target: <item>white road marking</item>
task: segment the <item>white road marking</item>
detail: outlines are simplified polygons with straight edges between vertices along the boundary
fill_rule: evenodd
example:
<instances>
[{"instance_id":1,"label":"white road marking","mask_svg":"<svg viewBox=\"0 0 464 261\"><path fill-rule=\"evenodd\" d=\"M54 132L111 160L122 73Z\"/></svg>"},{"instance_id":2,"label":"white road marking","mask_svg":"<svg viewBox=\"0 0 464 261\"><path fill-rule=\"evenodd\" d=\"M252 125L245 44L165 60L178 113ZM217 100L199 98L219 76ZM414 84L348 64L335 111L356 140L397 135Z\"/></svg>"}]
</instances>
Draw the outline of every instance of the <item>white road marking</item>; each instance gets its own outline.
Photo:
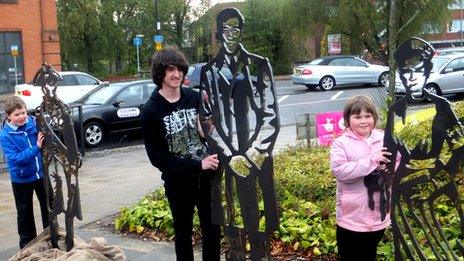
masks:
<instances>
[{"instance_id":1,"label":"white road marking","mask_svg":"<svg viewBox=\"0 0 464 261\"><path fill-rule=\"evenodd\" d=\"M308 102L300 103L289 104L279 105L279 107L286 107L295 106L306 105L310 104L321 103L334 101L336 100L321 100L319 101ZM337 101L342 100L346 100L350 98L340 98L342 99L338 99Z\"/></svg>"},{"instance_id":2,"label":"white road marking","mask_svg":"<svg viewBox=\"0 0 464 261\"><path fill-rule=\"evenodd\" d=\"M282 103L281 102L289 97L289 95L285 95L281 97L278 101L278 103Z\"/></svg>"},{"instance_id":3,"label":"white road marking","mask_svg":"<svg viewBox=\"0 0 464 261\"><path fill-rule=\"evenodd\" d=\"M338 98L343 92L344 91L340 91L338 92L330 98L330 100L334 100Z\"/></svg>"}]
</instances>

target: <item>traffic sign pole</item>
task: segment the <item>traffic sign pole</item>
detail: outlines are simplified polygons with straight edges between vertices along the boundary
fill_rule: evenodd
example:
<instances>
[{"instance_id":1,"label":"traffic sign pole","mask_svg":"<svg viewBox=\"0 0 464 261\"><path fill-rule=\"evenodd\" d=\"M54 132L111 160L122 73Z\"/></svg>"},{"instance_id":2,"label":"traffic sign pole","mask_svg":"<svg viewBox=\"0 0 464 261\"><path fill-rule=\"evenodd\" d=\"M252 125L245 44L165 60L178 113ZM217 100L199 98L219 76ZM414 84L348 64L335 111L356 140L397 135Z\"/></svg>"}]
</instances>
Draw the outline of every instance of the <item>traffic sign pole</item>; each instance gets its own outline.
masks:
<instances>
[{"instance_id":1,"label":"traffic sign pole","mask_svg":"<svg viewBox=\"0 0 464 261\"><path fill-rule=\"evenodd\" d=\"M17 63L16 56L14 56L14 61L15 77L15 84L18 85L18 80L17 67Z\"/></svg>"},{"instance_id":2,"label":"traffic sign pole","mask_svg":"<svg viewBox=\"0 0 464 261\"><path fill-rule=\"evenodd\" d=\"M140 75L140 70L141 72L140 65L140 55L139 46L141 45L142 41L142 39L143 35L136 35L133 40L133 44L136 46L137 56L137 74Z\"/></svg>"},{"instance_id":3,"label":"traffic sign pole","mask_svg":"<svg viewBox=\"0 0 464 261\"><path fill-rule=\"evenodd\" d=\"M9 48L11 48L11 55L13 56L14 60L15 79L15 83L17 86L18 82L17 65L17 61L16 58L19 54L18 46L17 45L13 45Z\"/></svg>"},{"instance_id":4,"label":"traffic sign pole","mask_svg":"<svg viewBox=\"0 0 464 261\"><path fill-rule=\"evenodd\" d=\"M137 48L136 47L137 51L137 73L140 74L140 66L139 51L139 45L136 46Z\"/></svg>"}]
</instances>

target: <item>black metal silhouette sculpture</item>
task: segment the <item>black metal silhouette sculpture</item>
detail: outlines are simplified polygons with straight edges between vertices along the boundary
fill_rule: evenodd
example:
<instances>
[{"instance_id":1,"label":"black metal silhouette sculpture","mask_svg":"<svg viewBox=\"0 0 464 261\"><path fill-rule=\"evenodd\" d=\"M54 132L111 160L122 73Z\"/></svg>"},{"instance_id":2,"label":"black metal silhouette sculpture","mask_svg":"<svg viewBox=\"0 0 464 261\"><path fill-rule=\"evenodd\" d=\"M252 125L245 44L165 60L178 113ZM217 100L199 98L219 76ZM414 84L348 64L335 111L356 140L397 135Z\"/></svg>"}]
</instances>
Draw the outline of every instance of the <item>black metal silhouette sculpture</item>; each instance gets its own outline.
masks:
<instances>
[{"instance_id":1,"label":"black metal silhouette sculpture","mask_svg":"<svg viewBox=\"0 0 464 261\"><path fill-rule=\"evenodd\" d=\"M393 153L391 159L396 159L397 152L401 154L401 161L395 172L395 160L387 165L387 169L379 180L382 200L381 206L382 218L389 212L388 196L391 188L391 216L396 260L427 260L432 256L437 260L459 260L458 251L464 257L464 248L460 238L449 238L443 225L437 216L437 204L445 202L453 208L462 233L464 229L464 218L461 204L461 199L457 189L457 176L464 162L463 146L455 148L455 141L463 136L464 132L458 119L453 111L449 102L444 98L431 93L425 88L433 66L432 59L434 52L433 47L422 39L416 38L411 38L400 45L394 56L397 63L401 81L406 89L406 95L394 102L389 108L384 143L388 150ZM411 87L418 83L417 78L422 78L421 86L424 97L429 100L435 105L436 113L432 121L431 138L431 143L424 141L417 143L411 151L401 140L394 136L394 118L395 114L405 120L408 103L415 100L412 94ZM446 141L451 155L447 157L442 156L442 150ZM416 167L418 162L428 163L428 167ZM411 66L418 62L418 66L411 68Z\"/></svg>"},{"instance_id":2,"label":"black metal silhouette sculpture","mask_svg":"<svg viewBox=\"0 0 464 261\"><path fill-rule=\"evenodd\" d=\"M44 64L41 69L37 72L37 78L36 85L40 85L44 94L42 103L36 110L39 128L44 132L45 140L43 148L44 181L46 186L47 197L52 204L48 206L48 210L50 223L50 234L53 247L58 248L58 230L59 226L57 216L61 213L65 214L66 237L65 241L66 245L66 251L70 251L74 245L74 218L82 219L82 214L80 202L80 197L78 181L78 170L80 161L74 129L69 107L60 100L56 95L57 82L61 79L60 75L48 64ZM64 203L63 186L61 176L64 172L68 198L65 209Z\"/></svg>"},{"instance_id":3,"label":"black metal silhouette sculpture","mask_svg":"<svg viewBox=\"0 0 464 261\"><path fill-rule=\"evenodd\" d=\"M203 115L210 113L215 124L215 133L207 135L207 140L213 153L217 153L222 166L220 172L214 179L213 198L213 221L224 225L224 231L229 247L225 257L229 260L244 260L246 256L246 243L250 243L252 260L260 260L264 257L269 258L269 236L278 229L279 220L274 186L273 163L273 150L280 128L278 107L272 70L268 59L248 52L239 41L239 36L243 30L244 18L236 8L228 8L220 12L217 17L217 38L222 44L218 54L201 69L201 90L204 94L205 101ZM260 232L259 223L261 216L258 197L263 201L264 208L265 230ZM237 158L246 164L245 171L234 168L232 164ZM222 180L224 174L225 212L221 204ZM230 82L225 76L229 68L234 78ZM234 207L237 197L241 213L236 213ZM243 228L237 225L239 217L243 220ZM236 79L240 71L244 76L243 80ZM256 83L252 84L252 72L256 77ZM203 122L203 128L209 128ZM262 131L266 126L267 132Z\"/></svg>"}]
</instances>

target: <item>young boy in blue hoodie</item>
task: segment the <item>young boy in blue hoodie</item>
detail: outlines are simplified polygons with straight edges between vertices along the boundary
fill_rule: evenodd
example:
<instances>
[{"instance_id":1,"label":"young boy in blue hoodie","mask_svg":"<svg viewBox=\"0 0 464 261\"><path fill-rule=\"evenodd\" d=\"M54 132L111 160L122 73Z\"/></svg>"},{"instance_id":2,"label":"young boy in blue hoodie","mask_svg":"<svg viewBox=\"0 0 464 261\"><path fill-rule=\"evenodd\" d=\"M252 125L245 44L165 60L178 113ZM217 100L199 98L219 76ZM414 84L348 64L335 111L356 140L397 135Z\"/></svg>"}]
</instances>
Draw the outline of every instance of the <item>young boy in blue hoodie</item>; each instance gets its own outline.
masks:
<instances>
[{"instance_id":1,"label":"young boy in blue hoodie","mask_svg":"<svg viewBox=\"0 0 464 261\"><path fill-rule=\"evenodd\" d=\"M43 133L39 132L36 125L35 117L27 115L25 102L19 97L11 96L5 102L5 111L7 115L7 119L0 134L0 143L7 161L7 165L11 180L17 212L17 219L18 233L20 238L19 245L21 249L29 242L37 236L33 210L33 192L35 192L40 203L42 218L42 223L44 230L49 224L45 188L43 180L42 159L41 150L44 139Z\"/></svg>"}]
</instances>

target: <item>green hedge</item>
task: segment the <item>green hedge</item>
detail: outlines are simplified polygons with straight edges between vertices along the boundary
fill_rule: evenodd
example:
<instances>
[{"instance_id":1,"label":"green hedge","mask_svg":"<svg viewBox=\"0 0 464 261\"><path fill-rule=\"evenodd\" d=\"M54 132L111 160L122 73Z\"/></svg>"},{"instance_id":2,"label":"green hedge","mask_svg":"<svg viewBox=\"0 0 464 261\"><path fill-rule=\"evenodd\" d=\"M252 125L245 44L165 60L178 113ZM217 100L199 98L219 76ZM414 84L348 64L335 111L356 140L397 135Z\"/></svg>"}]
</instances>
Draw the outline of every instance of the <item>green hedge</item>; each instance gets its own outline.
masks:
<instances>
[{"instance_id":1,"label":"green hedge","mask_svg":"<svg viewBox=\"0 0 464 261\"><path fill-rule=\"evenodd\" d=\"M275 154L275 182L280 214L280 228L275 234L274 241L279 241L289 249L296 251L305 251L317 256L323 254L333 255L337 253L335 229L335 204L336 182L329 169L329 152L328 148L316 147L296 146L287 148ZM147 229L162 231L172 238L173 234L172 219L168 204L165 198L163 189L159 189L145 197L138 203L128 208L122 208L119 217L114 221L117 231L126 230L136 233L141 233ZM431 124L430 120L413 125L408 123L397 135L411 145L416 144L422 139L428 139ZM459 225L456 215L444 199L442 204L438 206L439 210L440 220L450 225L446 232L449 237L461 237ZM388 231L378 250L379 256L386 260L392 260L393 250L392 233ZM456 103L455 108L457 115L464 115L464 103ZM199 230L198 218L194 219L195 230Z\"/></svg>"}]
</instances>

